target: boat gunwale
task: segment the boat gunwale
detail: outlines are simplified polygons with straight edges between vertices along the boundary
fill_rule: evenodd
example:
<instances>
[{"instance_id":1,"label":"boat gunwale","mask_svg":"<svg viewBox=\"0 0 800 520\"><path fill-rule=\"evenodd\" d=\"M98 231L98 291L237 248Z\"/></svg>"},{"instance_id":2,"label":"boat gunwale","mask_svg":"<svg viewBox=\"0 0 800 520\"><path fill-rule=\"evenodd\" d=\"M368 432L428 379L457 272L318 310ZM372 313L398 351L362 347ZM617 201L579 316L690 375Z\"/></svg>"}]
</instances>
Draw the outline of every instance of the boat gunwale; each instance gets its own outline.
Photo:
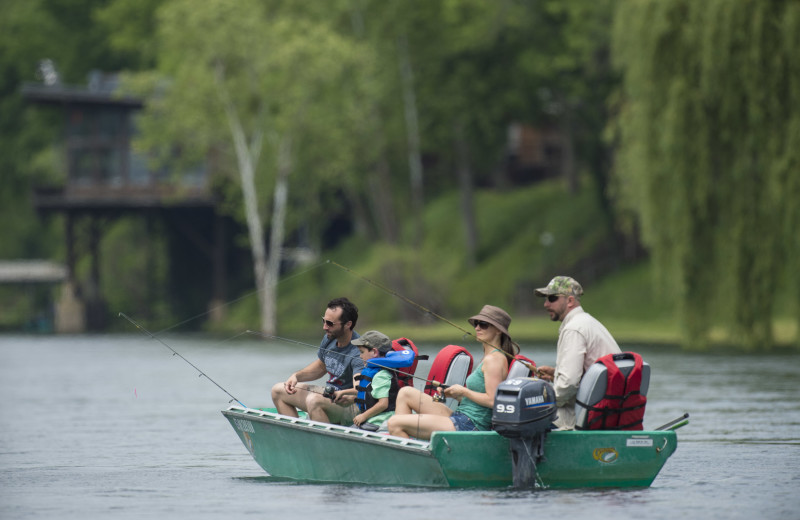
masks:
<instances>
[{"instance_id":1,"label":"boat gunwale","mask_svg":"<svg viewBox=\"0 0 800 520\"><path fill-rule=\"evenodd\" d=\"M223 415L251 420L268 424L277 424L281 426L299 430L310 431L338 438L359 441L365 441L373 444L405 450L418 454L433 456L430 441L426 441L393 436L386 433L377 433L340 425L321 422L303 418L289 416L269 411L232 405L227 409L222 411Z\"/></svg>"}]
</instances>

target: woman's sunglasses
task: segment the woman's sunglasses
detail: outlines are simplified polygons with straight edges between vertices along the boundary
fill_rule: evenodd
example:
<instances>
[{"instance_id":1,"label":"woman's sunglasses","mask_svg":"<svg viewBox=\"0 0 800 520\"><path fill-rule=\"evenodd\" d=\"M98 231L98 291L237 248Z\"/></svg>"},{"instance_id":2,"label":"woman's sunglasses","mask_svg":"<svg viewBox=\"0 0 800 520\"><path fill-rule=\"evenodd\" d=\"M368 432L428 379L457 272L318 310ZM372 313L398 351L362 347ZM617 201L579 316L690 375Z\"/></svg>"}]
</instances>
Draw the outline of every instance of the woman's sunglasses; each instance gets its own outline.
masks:
<instances>
[{"instance_id":1,"label":"woman's sunglasses","mask_svg":"<svg viewBox=\"0 0 800 520\"><path fill-rule=\"evenodd\" d=\"M483 330L487 329L490 325L489 323L482 321L478 321L476 320L474 325L479 328Z\"/></svg>"}]
</instances>

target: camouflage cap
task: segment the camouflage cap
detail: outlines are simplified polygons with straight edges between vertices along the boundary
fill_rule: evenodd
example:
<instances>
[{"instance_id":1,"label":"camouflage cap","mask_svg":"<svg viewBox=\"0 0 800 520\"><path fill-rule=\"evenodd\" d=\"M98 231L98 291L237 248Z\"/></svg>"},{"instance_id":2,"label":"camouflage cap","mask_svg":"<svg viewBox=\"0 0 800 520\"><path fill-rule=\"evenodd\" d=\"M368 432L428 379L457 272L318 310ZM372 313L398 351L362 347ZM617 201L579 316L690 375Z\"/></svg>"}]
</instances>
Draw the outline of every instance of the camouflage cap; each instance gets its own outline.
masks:
<instances>
[{"instance_id":1,"label":"camouflage cap","mask_svg":"<svg viewBox=\"0 0 800 520\"><path fill-rule=\"evenodd\" d=\"M352 340L352 345L361 346L371 349L377 349L384 354L392 350L392 342L387 336L375 330L371 330L366 332L357 339Z\"/></svg>"},{"instance_id":2,"label":"camouflage cap","mask_svg":"<svg viewBox=\"0 0 800 520\"><path fill-rule=\"evenodd\" d=\"M555 276L546 287L535 289L535 295L543 297L549 295L553 295L558 294L577 297L583 294L582 286L573 278L566 276Z\"/></svg>"}]
</instances>

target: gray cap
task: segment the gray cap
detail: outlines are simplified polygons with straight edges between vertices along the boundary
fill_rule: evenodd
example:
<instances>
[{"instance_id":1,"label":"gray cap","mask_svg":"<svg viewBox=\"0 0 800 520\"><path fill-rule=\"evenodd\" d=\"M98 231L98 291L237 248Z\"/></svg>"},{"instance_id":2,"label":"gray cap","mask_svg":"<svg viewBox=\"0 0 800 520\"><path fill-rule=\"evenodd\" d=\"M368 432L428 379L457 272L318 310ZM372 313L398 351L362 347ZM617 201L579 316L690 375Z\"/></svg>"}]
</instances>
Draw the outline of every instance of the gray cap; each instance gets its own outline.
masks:
<instances>
[{"instance_id":1,"label":"gray cap","mask_svg":"<svg viewBox=\"0 0 800 520\"><path fill-rule=\"evenodd\" d=\"M392 341L384 334L374 330L366 332L357 339L352 340L353 345L366 347L372 349L377 349L384 354L392 350Z\"/></svg>"}]
</instances>

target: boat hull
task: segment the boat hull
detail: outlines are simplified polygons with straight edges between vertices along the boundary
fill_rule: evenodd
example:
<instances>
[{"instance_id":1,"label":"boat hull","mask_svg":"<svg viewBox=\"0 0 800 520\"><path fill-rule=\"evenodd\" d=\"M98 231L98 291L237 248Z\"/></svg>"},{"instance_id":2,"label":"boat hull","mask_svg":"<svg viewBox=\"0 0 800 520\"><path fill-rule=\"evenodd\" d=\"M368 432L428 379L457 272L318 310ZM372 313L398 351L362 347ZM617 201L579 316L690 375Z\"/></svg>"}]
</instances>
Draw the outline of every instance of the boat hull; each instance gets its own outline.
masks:
<instances>
[{"instance_id":1,"label":"boat hull","mask_svg":"<svg viewBox=\"0 0 800 520\"><path fill-rule=\"evenodd\" d=\"M508 440L495 432L436 432L430 442L408 439L281 415L269 410L250 409L233 406L223 412L257 463L270 475L299 481L347 483L394 486L457 487L505 487L513 484L513 464ZM624 432L554 431L548 434L544 446L544 458L537 466L538 484L550 488L615 487L645 487L650 485L678 444L675 431Z\"/></svg>"}]
</instances>

